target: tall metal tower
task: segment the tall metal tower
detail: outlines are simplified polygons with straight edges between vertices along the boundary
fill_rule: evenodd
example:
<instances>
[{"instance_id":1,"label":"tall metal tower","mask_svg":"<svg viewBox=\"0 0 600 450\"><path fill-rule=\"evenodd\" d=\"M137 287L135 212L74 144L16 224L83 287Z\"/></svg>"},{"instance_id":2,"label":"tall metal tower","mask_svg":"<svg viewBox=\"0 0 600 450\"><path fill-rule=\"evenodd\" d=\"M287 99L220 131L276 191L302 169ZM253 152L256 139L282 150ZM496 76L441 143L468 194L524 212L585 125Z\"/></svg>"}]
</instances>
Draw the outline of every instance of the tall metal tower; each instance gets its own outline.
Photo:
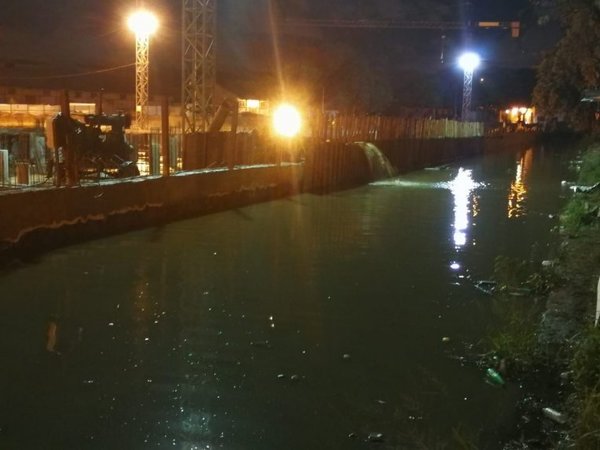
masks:
<instances>
[{"instance_id":1,"label":"tall metal tower","mask_svg":"<svg viewBox=\"0 0 600 450\"><path fill-rule=\"evenodd\" d=\"M462 104L461 116L462 120L467 120L471 109L472 93L473 89L472 84L474 70L480 65L480 57L476 53L470 52L466 52L461 55L458 61L458 65L463 69L464 73Z\"/></svg>"},{"instance_id":2,"label":"tall metal tower","mask_svg":"<svg viewBox=\"0 0 600 450\"><path fill-rule=\"evenodd\" d=\"M149 79L149 35L136 34L136 67L135 116L136 124L139 129L146 129L147 117L146 111L148 103Z\"/></svg>"},{"instance_id":3,"label":"tall metal tower","mask_svg":"<svg viewBox=\"0 0 600 450\"><path fill-rule=\"evenodd\" d=\"M474 71L472 70L464 69L463 93L462 100L461 119L466 120L471 109L472 97L472 93L473 89L472 87L473 75Z\"/></svg>"},{"instance_id":4,"label":"tall metal tower","mask_svg":"<svg viewBox=\"0 0 600 450\"><path fill-rule=\"evenodd\" d=\"M216 83L216 0L182 0L182 126L184 134L207 130L213 110L213 101Z\"/></svg>"},{"instance_id":5,"label":"tall metal tower","mask_svg":"<svg viewBox=\"0 0 600 450\"><path fill-rule=\"evenodd\" d=\"M158 22L156 18L153 14L146 10L140 9L129 17L128 24L131 30L135 33L136 41L136 89L135 100L136 126L140 129L145 129L147 124L147 112L149 84L149 43L151 35L155 32L158 26Z\"/></svg>"}]
</instances>

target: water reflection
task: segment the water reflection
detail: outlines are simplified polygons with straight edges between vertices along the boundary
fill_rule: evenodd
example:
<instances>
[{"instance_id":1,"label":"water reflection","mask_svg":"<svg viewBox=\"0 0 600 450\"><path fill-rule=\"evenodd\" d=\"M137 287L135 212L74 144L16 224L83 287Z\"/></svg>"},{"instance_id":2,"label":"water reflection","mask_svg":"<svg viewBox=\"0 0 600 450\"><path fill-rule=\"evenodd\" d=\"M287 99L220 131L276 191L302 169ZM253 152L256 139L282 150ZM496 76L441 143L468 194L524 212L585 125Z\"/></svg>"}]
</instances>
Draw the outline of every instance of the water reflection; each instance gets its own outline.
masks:
<instances>
[{"instance_id":1,"label":"water reflection","mask_svg":"<svg viewBox=\"0 0 600 450\"><path fill-rule=\"evenodd\" d=\"M479 448L495 448L497 426L512 416L518 388L490 389L478 368L464 367L448 355L454 343L477 341L491 319L490 302L480 302L461 278L488 272L498 249L514 246L514 254L527 257L531 240L550 240L546 217L532 215L526 222L506 220L506 188L512 183L515 156L493 154L467 168L421 171L371 186L323 196L304 195L171 224L160 230L146 230L74 246L47 256L44 261L0 276L3 295L1 322L8 338L0 342L3 369L0 374L0 448L230 448L290 449L363 447L369 431L384 432L388 448L442 447L459 422L482 431ZM540 183L546 179L530 176L529 208L554 210L560 183ZM552 175L552 166L544 166L543 178ZM489 190L472 179L492 182Z\"/></svg>"},{"instance_id":2,"label":"water reflection","mask_svg":"<svg viewBox=\"0 0 600 450\"><path fill-rule=\"evenodd\" d=\"M473 211L470 210L472 201L471 193L480 185L473 180L471 169L467 169L459 168L457 175L448 185L454 197L454 211L453 234L453 241L456 249L464 246L467 241L467 232L470 222L469 215L477 216L478 203L473 200Z\"/></svg>"},{"instance_id":3,"label":"water reflection","mask_svg":"<svg viewBox=\"0 0 600 450\"><path fill-rule=\"evenodd\" d=\"M507 214L508 218L517 218L526 214L525 205L527 199L528 189L528 178L533 161L533 149L529 148L519 159L515 171L515 178L511 183L508 200Z\"/></svg>"}]
</instances>

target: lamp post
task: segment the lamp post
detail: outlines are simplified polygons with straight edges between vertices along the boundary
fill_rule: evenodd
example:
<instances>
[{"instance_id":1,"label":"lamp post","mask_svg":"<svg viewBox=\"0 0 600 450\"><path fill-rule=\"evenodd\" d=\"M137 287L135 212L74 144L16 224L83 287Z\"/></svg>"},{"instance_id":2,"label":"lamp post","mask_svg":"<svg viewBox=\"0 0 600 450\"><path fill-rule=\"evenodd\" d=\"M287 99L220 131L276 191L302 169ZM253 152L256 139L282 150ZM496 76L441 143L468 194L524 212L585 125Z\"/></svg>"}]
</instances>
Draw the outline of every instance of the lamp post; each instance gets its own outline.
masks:
<instances>
[{"instance_id":1,"label":"lamp post","mask_svg":"<svg viewBox=\"0 0 600 450\"><path fill-rule=\"evenodd\" d=\"M480 59L479 55L473 52L466 52L459 57L458 64L464 71L463 93L462 100L461 118L463 121L467 119L468 114L471 108L472 90L472 83L474 70L480 65Z\"/></svg>"},{"instance_id":2,"label":"lamp post","mask_svg":"<svg viewBox=\"0 0 600 450\"><path fill-rule=\"evenodd\" d=\"M155 15L146 10L140 10L130 15L127 22L130 29L134 32L136 39L136 87L135 100L136 104L135 109L136 125L138 129L145 129L147 125L147 121L146 110L148 102L149 78L149 40L151 35L154 34L158 27L158 21Z\"/></svg>"}]
</instances>

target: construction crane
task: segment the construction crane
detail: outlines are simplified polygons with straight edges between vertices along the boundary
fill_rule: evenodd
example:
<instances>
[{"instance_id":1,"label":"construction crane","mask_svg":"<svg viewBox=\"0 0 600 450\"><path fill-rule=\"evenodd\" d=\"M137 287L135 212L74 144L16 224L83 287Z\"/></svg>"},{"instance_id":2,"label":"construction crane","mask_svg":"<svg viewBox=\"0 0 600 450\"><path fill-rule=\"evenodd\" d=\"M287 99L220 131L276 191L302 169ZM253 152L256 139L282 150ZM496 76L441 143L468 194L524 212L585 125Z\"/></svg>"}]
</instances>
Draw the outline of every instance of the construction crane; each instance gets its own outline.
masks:
<instances>
[{"instance_id":1,"label":"construction crane","mask_svg":"<svg viewBox=\"0 0 600 450\"><path fill-rule=\"evenodd\" d=\"M296 19L285 19L284 24L289 27L336 28L390 29L429 30L438 30L442 32L449 30L470 30L478 28L487 29L510 29L512 38L518 38L520 35L520 29L521 25L519 21L478 21L472 22L450 21L410 21L395 19L380 19L376 20L366 19ZM445 33L441 35L442 46L440 59L443 64L444 56Z\"/></svg>"},{"instance_id":2,"label":"construction crane","mask_svg":"<svg viewBox=\"0 0 600 450\"><path fill-rule=\"evenodd\" d=\"M517 38L520 33L520 21L487 21L471 22L449 21L409 21L393 19L383 19L377 20L357 19L353 20L343 19L284 19L285 25L299 27L345 28L362 28L415 29L454 30L480 28L488 28L510 29L512 37Z\"/></svg>"},{"instance_id":3,"label":"construction crane","mask_svg":"<svg viewBox=\"0 0 600 450\"><path fill-rule=\"evenodd\" d=\"M184 134L207 131L212 114L214 94L216 86L216 0L182 0L182 94L181 98L182 130Z\"/></svg>"},{"instance_id":4,"label":"construction crane","mask_svg":"<svg viewBox=\"0 0 600 450\"><path fill-rule=\"evenodd\" d=\"M194 133L208 130L214 107L213 103L216 85L216 34L217 0L182 0L182 93L181 97L182 113L182 130L184 134ZM394 19L380 20L306 19L285 19L285 26L304 27L349 28L430 29L443 31L479 28L488 28L510 29L512 37L517 38L520 33L520 21L483 21L475 22L441 21L406 21ZM444 50L443 45L446 36L442 35L442 63Z\"/></svg>"}]
</instances>

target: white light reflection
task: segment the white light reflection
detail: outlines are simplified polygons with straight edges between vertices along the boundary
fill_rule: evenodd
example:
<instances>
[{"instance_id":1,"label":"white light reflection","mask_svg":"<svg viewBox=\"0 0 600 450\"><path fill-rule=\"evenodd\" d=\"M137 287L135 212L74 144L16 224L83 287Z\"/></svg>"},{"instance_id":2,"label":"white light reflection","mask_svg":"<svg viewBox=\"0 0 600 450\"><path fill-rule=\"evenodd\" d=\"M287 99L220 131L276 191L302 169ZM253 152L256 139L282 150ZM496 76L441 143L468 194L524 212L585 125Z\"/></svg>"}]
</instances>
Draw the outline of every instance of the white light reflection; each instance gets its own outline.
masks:
<instances>
[{"instance_id":1,"label":"white light reflection","mask_svg":"<svg viewBox=\"0 0 600 450\"><path fill-rule=\"evenodd\" d=\"M449 183L450 189L454 197L454 208L453 239L455 248L463 247L467 241L467 236L466 232L470 223L469 217L471 197L471 192L480 185L474 181L472 177L472 171L460 168L454 180Z\"/></svg>"}]
</instances>

